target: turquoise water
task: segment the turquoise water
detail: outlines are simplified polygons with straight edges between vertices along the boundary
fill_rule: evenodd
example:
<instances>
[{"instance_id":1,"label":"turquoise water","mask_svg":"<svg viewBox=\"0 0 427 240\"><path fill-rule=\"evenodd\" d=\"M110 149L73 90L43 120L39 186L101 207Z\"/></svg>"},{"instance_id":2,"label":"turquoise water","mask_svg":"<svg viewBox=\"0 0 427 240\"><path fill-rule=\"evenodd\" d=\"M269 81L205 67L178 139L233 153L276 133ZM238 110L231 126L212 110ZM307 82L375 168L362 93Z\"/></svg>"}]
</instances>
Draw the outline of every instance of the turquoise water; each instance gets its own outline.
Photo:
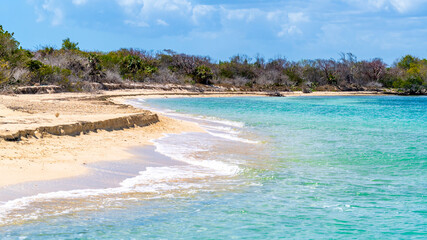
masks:
<instances>
[{"instance_id":1,"label":"turquoise water","mask_svg":"<svg viewBox=\"0 0 427 240\"><path fill-rule=\"evenodd\" d=\"M280 238L313 239L325 238L330 239L354 238L363 239L427 239L427 97L399 97L393 96L359 97L302 97L270 98L262 97L151 99L139 102L142 106L158 109L173 117L198 122L208 133L186 134L169 136L154 142L158 152L182 162L187 165L150 169L153 174L143 173L146 181L147 176L177 173L174 179L150 181L151 186L158 186L148 197L146 191L111 193L102 196L103 201L93 200L98 207L91 207L49 215L41 218L27 219L0 227L1 239L248 239L276 239ZM33 209L42 203L32 203Z\"/></svg>"}]
</instances>

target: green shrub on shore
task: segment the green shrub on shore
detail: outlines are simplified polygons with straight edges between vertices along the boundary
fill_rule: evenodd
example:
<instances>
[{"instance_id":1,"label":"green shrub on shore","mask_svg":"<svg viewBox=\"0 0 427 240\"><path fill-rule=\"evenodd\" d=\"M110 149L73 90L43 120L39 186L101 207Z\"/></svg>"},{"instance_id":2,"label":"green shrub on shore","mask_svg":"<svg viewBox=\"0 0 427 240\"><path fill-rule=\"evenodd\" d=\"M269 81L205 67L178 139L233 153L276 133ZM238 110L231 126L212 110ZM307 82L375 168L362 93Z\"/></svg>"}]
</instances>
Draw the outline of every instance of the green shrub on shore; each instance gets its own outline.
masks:
<instances>
[{"instance_id":1,"label":"green shrub on shore","mask_svg":"<svg viewBox=\"0 0 427 240\"><path fill-rule=\"evenodd\" d=\"M401 58L399 62L397 63L397 67L401 69L400 74L393 83L393 87L398 89L402 92L406 92L410 94L420 94L427 89L427 59L420 59L410 55L406 56Z\"/></svg>"},{"instance_id":2,"label":"green shrub on shore","mask_svg":"<svg viewBox=\"0 0 427 240\"><path fill-rule=\"evenodd\" d=\"M210 84L213 77L213 73L211 69L208 67L204 65L200 65L202 66L199 66L195 69L193 74L193 78L197 83L206 84L206 85Z\"/></svg>"},{"instance_id":3,"label":"green shrub on shore","mask_svg":"<svg viewBox=\"0 0 427 240\"><path fill-rule=\"evenodd\" d=\"M143 81L145 78L150 76L158 70L157 67L148 61L146 61L142 60L139 56L133 55L128 55L121 60L120 65L120 74L126 79L132 79L138 81Z\"/></svg>"}]
</instances>

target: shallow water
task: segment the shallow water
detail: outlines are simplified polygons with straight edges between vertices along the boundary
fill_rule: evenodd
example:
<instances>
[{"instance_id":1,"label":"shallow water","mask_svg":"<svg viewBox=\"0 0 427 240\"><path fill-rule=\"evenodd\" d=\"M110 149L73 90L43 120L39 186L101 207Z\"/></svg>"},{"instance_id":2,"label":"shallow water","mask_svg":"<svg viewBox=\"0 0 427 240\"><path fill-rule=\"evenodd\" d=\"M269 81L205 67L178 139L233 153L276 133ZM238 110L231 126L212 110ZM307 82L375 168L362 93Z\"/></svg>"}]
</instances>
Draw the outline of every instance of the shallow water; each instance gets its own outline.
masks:
<instances>
[{"instance_id":1,"label":"shallow water","mask_svg":"<svg viewBox=\"0 0 427 240\"><path fill-rule=\"evenodd\" d=\"M198 122L209 133L190 133L166 136L154 142L156 151L181 163L143 169L138 176L125 180L118 187L96 191L80 191L41 196L0 205L0 222L5 215L0 231L1 239L66 239L73 238L96 239L225 239L330 238L374 238L379 239L414 238L423 239L427 237L427 165L427 97L352 97L302 97L270 98L262 97L154 99L134 101L133 104L161 110L168 116Z\"/></svg>"}]
</instances>

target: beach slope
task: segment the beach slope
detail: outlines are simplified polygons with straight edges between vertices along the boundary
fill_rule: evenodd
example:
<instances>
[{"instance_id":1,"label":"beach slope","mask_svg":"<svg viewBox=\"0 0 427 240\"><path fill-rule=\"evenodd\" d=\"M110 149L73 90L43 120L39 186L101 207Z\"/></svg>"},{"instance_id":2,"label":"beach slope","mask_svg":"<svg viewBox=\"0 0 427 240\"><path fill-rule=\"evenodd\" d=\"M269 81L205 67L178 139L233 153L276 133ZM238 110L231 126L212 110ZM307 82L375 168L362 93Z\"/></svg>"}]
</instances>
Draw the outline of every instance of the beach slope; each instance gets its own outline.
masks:
<instances>
[{"instance_id":1,"label":"beach slope","mask_svg":"<svg viewBox=\"0 0 427 240\"><path fill-rule=\"evenodd\" d=\"M105 93L91 94L64 93L60 94L0 96L0 187L26 182L72 177L87 173L86 164L98 161L113 161L129 159L134 156L127 150L131 147L151 144L149 140L159 138L164 134L196 131L202 131L196 124L168 118L154 113L123 104L117 104L110 101ZM127 95L124 93L116 93L116 95ZM117 97L115 101L121 101Z\"/></svg>"}]
</instances>

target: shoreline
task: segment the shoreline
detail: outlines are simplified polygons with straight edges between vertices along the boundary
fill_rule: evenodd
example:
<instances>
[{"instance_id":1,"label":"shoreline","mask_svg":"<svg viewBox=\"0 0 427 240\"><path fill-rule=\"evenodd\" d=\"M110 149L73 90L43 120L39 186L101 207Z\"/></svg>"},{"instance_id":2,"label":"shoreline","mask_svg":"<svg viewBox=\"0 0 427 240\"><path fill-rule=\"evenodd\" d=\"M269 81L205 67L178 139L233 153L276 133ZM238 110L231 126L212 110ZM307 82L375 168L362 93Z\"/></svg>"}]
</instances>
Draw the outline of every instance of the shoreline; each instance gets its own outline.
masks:
<instances>
[{"instance_id":1,"label":"shoreline","mask_svg":"<svg viewBox=\"0 0 427 240\"><path fill-rule=\"evenodd\" d=\"M145 171L149 167L164 167L184 164L168 157L156 152L154 146L150 145L144 145L128 149L133 154L133 158L117 161L100 161L91 163L86 165L87 173L71 177L48 180L32 181L26 182L0 187L0 203L22 198L31 197L40 194L46 194L58 192L94 190L101 189L116 188L120 187L120 183L127 179L137 177L141 171Z\"/></svg>"},{"instance_id":2,"label":"shoreline","mask_svg":"<svg viewBox=\"0 0 427 240\"><path fill-rule=\"evenodd\" d=\"M87 165L95 162L124 161L134 158L134 154L129 151L131 147L152 145L151 140L159 138L166 134L189 132L199 132L204 131L195 124L165 117L160 115L157 123L142 127L138 126L117 130L105 129L72 136L68 135L59 136L47 134L43 136L30 136L19 141L7 141L0 138L0 189L16 184L70 178L84 175L90 172ZM22 121L33 121L33 124L37 120L43 124L43 121L49 121L53 114L45 111L36 111L27 106L10 107L6 108L4 103L17 102L22 105L26 105L34 103L43 103L54 100L60 110L62 102L75 101L75 99L101 97L105 94L94 95L78 94L53 94L51 95L36 95L0 96L0 120L4 129L9 123L12 128L20 125L14 126L8 120L12 118ZM103 104L110 104L117 107L117 112L110 113L107 117L114 116L124 109L128 112L123 115L135 114L135 112L151 113L151 112L126 106L114 104L104 99ZM75 114L66 113L65 116L71 116L75 119L92 117L79 111ZM94 105L94 111L98 111L99 105ZM34 114L36 118L31 119ZM9 102L5 101L6 97Z\"/></svg>"},{"instance_id":3,"label":"shoreline","mask_svg":"<svg viewBox=\"0 0 427 240\"><path fill-rule=\"evenodd\" d=\"M143 127L132 127L119 130L102 129L83 134L59 136L48 134L44 136L24 138L20 141L16 142L1 140L0 155L0 189L5 187L23 183L78 177L90 173L87 164L99 162L120 161L125 161L135 156L128 149L137 146L141 147L151 145L150 140L157 139L165 134L189 132L204 132L197 124L169 118L156 113L159 117L159 122ZM23 105L38 102L42 104L51 103L58 104L59 109L64 102L66 107L80 101L99 101L103 104L116 106L115 112L100 117L98 113L100 106L93 104L94 110L93 115L78 111L74 114L59 114L63 117L71 116L79 121L83 119L110 119L118 114L126 115L144 112L150 112L140 109L136 109L125 102L130 99L141 98L208 97L264 96L268 94L264 92L238 92L204 93L141 90L121 91L107 91L99 94L69 93L28 95L8 96L0 96L0 121L7 120L8 114L19 120L31 118L32 115L40 115L42 121L56 120L52 113L58 110L42 111L38 112L33 109L26 109ZM300 92L285 92L283 96L348 96L385 95L369 92L317 92L307 94ZM17 107L4 107L5 99L18 103ZM1 115L3 109L6 114Z\"/></svg>"}]
</instances>

